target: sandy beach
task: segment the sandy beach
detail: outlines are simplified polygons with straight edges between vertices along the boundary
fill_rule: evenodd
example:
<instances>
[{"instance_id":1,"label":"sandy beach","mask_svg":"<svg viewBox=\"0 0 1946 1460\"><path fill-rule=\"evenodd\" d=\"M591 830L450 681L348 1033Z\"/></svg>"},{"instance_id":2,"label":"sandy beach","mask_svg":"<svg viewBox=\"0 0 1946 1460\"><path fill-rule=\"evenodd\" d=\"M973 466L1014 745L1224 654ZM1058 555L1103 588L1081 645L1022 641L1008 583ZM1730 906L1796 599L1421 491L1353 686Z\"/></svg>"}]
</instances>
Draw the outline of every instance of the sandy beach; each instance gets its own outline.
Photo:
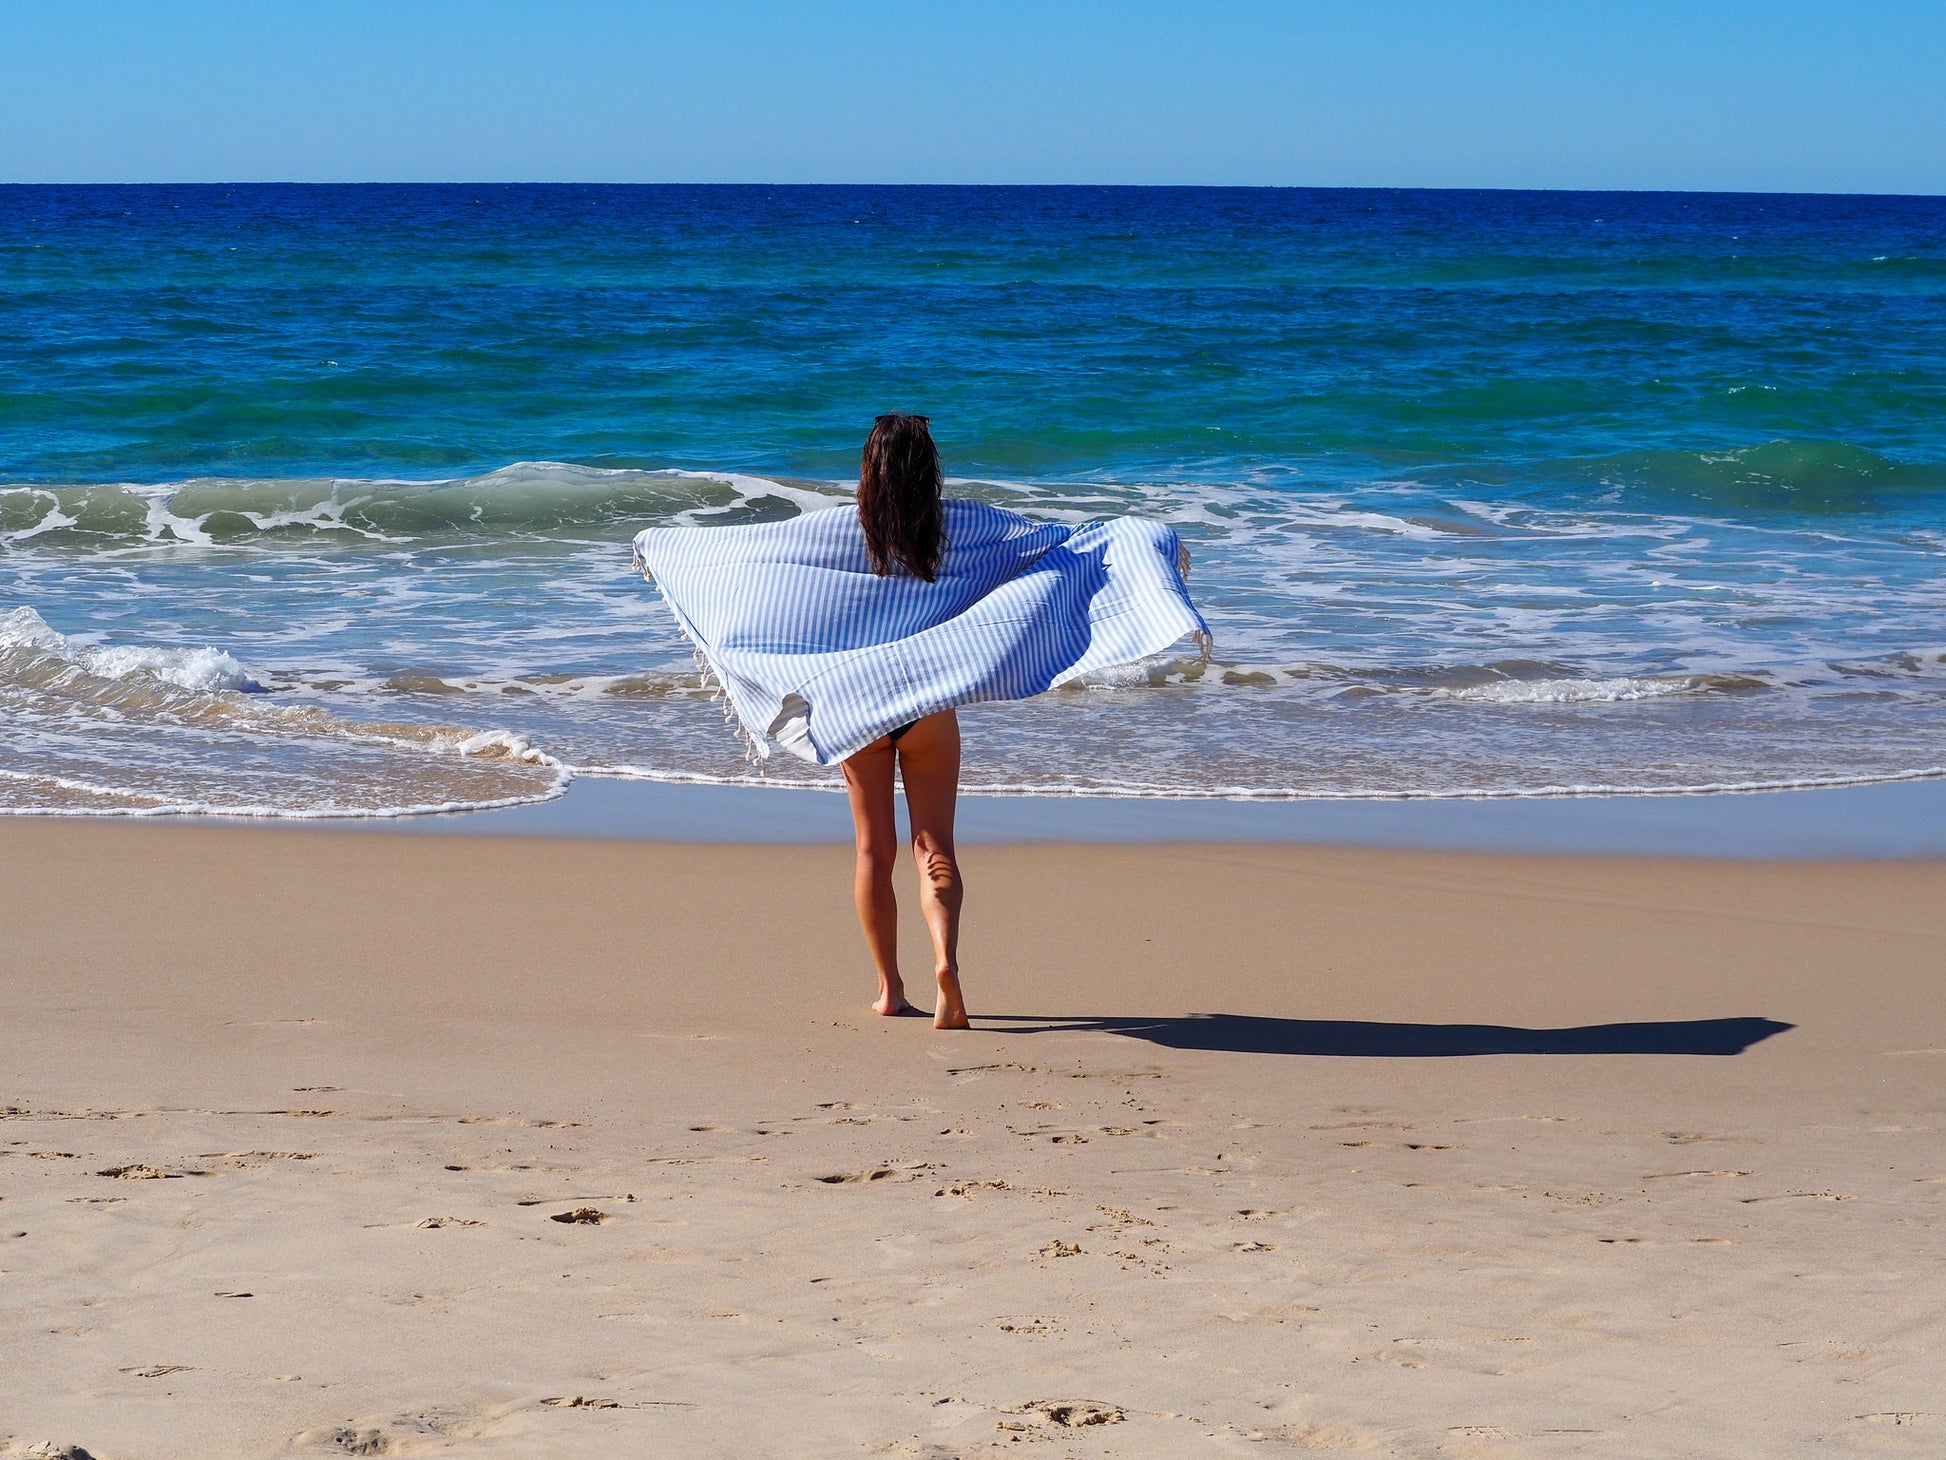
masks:
<instances>
[{"instance_id":1,"label":"sandy beach","mask_svg":"<svg viewBox=\"0 0 1946 1460\"><path fill-rule=\"evenodd\" d=\"M281 1455L1117 1455L1340 1451L1407 1456L1937 1454L1946 1442L1946 1141L1946 865L1528 857L1267 845L978 846L967 850L969 1035L866 1015L870 981L847 897L848 850L11 821L0 826L8 883L0 1154L0 1451L150 1460Z\"/></svg>"}]
</instances>

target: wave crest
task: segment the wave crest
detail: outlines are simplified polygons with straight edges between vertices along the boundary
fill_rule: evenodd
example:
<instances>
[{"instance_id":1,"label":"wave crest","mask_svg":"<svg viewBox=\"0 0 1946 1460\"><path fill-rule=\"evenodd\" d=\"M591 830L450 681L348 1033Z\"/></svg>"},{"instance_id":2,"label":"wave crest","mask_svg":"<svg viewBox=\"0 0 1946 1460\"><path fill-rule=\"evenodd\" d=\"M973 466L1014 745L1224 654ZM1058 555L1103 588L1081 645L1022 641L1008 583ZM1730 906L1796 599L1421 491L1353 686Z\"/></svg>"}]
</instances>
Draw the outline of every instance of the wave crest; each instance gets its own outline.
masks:
<instances>
[{"instance_id":1,"label":"wave crest","mask_svg":"<svg viewBox=\"0 0 1946 1460\"><path fill-rule=\"evenodd\" d=\"M736 474L593 467L543 461L517 463L480 475L431 481L304 478L198 479L164 484L0 485L0 544L90 547L154 544L235 544L258 538L325 537L386 542L451 537L573 538L583 531L662 521L675 525L776 520L846 500L832 488Z\"/></svg>"},{"instance_id":2,"label":"wave crest","mask_svg":"<svg viewBox=\"0 0 1946 1460\"><path fill-rule=\"evenodd\" d=\"M226 652L209 648L184 650L140 646L78 647L52 629L33 609L22 607L0 615L0 654L21 650L75 667L89 675L106 680L119 680L142 673L180 688L203 693L222 690L258 692L263 688L244 666Z\"/></svg>"}]
</instances>

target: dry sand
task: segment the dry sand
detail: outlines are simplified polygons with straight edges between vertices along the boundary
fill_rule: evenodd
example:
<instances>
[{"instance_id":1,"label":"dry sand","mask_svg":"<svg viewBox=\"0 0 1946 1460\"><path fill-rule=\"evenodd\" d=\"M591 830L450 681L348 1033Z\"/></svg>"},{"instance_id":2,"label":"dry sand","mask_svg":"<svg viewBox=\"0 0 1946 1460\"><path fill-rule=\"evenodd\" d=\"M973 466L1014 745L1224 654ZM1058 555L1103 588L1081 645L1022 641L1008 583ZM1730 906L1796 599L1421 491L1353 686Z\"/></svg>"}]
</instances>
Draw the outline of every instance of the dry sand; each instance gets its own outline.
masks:
<instances>
[{"instance_id":1,"label":"dry sand","mask_svg":"<svg viewBox=\"0 0 1946 1460\"><path fill-rule=\"evenodd\" d=\"M0 1453L74 1445L106 1460L277 1456L1181 1455L1342 1451L1409 1456L1758 1456L1946 1453L1946 865L1688 863L1225 846L972 848L965 968L975 1033L872 1018L844 851L16 822L0 825L6 894L0 1072Z\"/></svg>"}]
</instances>

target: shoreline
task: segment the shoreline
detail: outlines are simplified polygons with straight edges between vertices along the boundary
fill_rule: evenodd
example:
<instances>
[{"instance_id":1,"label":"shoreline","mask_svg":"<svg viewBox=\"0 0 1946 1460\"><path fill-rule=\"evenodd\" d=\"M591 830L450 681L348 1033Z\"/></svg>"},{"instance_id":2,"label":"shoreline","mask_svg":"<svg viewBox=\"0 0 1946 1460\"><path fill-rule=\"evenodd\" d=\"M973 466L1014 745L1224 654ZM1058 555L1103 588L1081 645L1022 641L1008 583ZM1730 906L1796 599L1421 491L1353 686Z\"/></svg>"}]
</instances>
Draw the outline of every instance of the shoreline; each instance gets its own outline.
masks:
<instances>
[{"instance_id":1,"label":"shoreline","mask_svg":"<svg viewBox=\"0 0 1946 1460\"><path fill-rule=\"evenodd\" d=\"M1234 842L1544 855L1869 860L1946 859L1946 777L1850 786L1676 795L1266 801L1095 796L961 794L957 837L966 845L1061 842L1079 844ZM192 817L154 818L161 824L301 827L305 829L747 845L851 844L852 828L844 795L816 788L684 783L586 776L575 779L558 799L510 807L386 819L292 820Z\"/></svg>"}]
</instances>

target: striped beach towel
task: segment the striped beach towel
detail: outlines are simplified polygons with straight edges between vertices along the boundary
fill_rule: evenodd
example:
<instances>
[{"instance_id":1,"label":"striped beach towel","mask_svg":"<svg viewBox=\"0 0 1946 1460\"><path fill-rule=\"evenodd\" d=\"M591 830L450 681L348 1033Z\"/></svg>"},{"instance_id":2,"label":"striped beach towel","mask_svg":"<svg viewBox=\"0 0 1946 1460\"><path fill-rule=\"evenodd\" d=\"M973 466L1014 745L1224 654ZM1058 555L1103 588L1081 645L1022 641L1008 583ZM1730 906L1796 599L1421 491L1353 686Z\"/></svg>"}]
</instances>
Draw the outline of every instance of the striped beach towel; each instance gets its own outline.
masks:
<instances>
[{"instance_id":1,"label":"striped beach towel","mask_svg":"<svg viewBox=\"0 0 1946 1460\"><path fill-rule=\"evenodd\" d=\"M642 531L634 541L636 567L657 586L709 678L725 693L735 722L754 756L768 758L773 744L809 762L834 765L895 727L948 708L985 701L1027 698L1094 671L1152 656L1192 634L1207 655L1209 630L1183 585L1188 559L1170 527L1128 516L1074 526L1041 522L983 503L948 499L944 505L947 548L935 582L872 572L856 510L844 506L774 523Z\"/></svg>"}]
</instances>

